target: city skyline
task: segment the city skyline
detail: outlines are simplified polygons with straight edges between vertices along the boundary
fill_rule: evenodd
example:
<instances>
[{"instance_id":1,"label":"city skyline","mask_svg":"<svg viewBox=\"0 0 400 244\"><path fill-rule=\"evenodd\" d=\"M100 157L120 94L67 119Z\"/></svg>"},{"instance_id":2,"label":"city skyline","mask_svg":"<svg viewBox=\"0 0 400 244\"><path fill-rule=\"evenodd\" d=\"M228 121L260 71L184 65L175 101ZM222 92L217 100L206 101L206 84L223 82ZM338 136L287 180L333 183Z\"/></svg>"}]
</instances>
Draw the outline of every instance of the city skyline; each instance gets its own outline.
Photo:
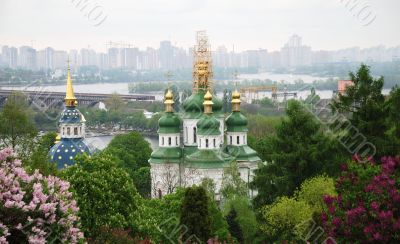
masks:
<instances>
[{"instance_id":1,"label":"city skyline","mask_svg":"<svg viewBox=\"0 0 400 244\"><path fill-rule=\"evenodd\" d=\"M82 9L79 0L61 1L6 1L1 2L0 38L3 45L32 46L37 49L42 49L48 46L64 50L75 49L89 46L96 51L105 51L106 47L105 43L111 40L123 40L143 49L149 46L155 47L160 40L171 40L174 45L185 48L191 47L195 31L204 29L208 31L211 43L216 47L225 44L229 50L234 46L237 51L266 48L270 51L279 50L288 37L294 33L304 37L304 42L318 50L335 50L357 45L363 48L380 45L391 46L399 45L400 34L397 30L396 13L400 3L394 0L380 1L368 1L359 0L357 6L350 0L321 1L313 0L306 3L288 0L280 1L205 1L199 2L176 0L165 2L157 0L143 2L97 1L97 10L102 11L98 22L93 22ZM18 12L12 10L18 8Z\"/></svg>"},{"instance_id":2,"label":"city skyline","mask_svg":"<svg viewBox=\"0 0 400 244\"><path fill-rule=\"evenodd\" d=\"M22 46L18 48L10 46L2 46L0 57L0 67L22 68L34 70L55 69L62 69L66 67L66 61L69 57L72 67L81 66L96 66L102 69L124 68L132 70L171 70L183 68L190 68L192 64L192 48L186 49L174 46L169 40L160 41L158 48L148 47L142 50L130 44L110 42L105 53L99 53L92 49L86 48L67 50L57 50L51 47L38 50L28 46ZM270 70L278 68L290 68L320 64L343 62L388 62L400 60L400 46L393 47L377 46L363 49L355 47L331 51L321 50L314 50L303 42L301 37L297 35L291 35L279 51L270 52L266 49L248 50L237 52L228 49L224 46L220 46L211 51L215 66L225 68L250 68L258 70Z\"/></svg>"}]
</instances>

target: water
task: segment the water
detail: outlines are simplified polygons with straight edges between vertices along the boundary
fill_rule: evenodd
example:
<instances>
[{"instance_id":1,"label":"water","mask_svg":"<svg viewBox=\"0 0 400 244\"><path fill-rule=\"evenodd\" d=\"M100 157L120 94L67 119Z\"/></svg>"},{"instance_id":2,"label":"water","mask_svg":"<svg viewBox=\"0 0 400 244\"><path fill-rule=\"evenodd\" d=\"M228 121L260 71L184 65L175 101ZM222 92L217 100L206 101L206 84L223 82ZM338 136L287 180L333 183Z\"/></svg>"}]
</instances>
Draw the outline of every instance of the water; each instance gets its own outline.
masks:
<instances>
[{"instance_id":1,"label":"water","mask_svg":"<svg viewBox=\"0 0 400 244\"><path fill-rule=\"evenodd\" d=\"M85 139L89 145L90 145L94 148L98 148L96 149L102 150L107 147L107 146L111 141L114 137L114 135L106 135L108 136L103 136L89 137ZM158 137L152 136L143 136L144 139L148 142L149 142L151 147L153 151L158 148Z\"/></svg>"},{"instance_id":2,"label":"water","mask_svg":"<svg viewBox=\"0 0 400 244\"><path fill-rule=\"evenodd\" d=\"M326 80L330 78L328 77L321 77L309 75L288 74L278 74L266 72L262 73L252 74L240 74L239 77L240 80L245 80L245 79L249 80L256 79L264 80L267 79L278 82L284 81L286 83L293 83L297 80L302 80L306 83L311 83L316 80Z\"/></svg>"},{"instance_id":3,"label":"water","mask_svg":"<svg viewBox=\"0 0 400 244\"><path fill-rule=\"evenodd\" d=\"M109 94L113 93L124 94L129 94L128 83L96 83L92 84L74 84L74 91L78 93L98 93ZM325 80L329 78L325 77L322 77L307 75L279 74L267 73L249 74L241 74L239 78L240 80L249 79L269 79L279 82L283 80L286 82L291 83L299 79L303 80L306 83L310 83L316 80ZM46 85L44 86L34 86L18 87L6 86L0 87L1 89L27 90L34 91L65 92L65 85ZM333 91L329 90L317 90L316 93L323 99L328 99L332 98ZM310 93L311 86L302 91L298 91L298 96L296 97L305 99ZM163 100L163 91L158 92L147 93L153 95L158 102ZM266 97L272 98L270 92L259 92L259 98ZM387 94L391 91L388 89L384 89L382 94ZM222 93L217 93L218 97L222 98Z\"/></svg>"}]
</instances>

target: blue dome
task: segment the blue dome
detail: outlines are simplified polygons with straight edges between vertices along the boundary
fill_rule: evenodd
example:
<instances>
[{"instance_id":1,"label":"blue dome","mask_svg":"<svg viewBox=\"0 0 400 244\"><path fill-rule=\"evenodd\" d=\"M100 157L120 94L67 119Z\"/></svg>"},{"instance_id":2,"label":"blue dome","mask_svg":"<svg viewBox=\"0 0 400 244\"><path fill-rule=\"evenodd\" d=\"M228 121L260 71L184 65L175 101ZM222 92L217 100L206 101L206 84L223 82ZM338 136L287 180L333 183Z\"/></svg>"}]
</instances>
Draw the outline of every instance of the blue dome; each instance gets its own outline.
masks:
<instances>
[{"instance_id":1,"label":"blue dome","mask_svg":"<svg viewBox=\"0 0 400 244\"><path fill-rule=\"evenodd\" d=\"M91 150L90 149L86 144L83 138L76 139L72 139L62 138L62 140L53 146L50 150L49 155L50 153L50 158L52 162L57 163L57 167L58 169L62 169L65 165L73 165L75 156L78 154L84 153L91 154Z\"/></svg>"},{"instance_id":2,"label":"blue dome","mask_svg":"<svg viewBox=\"0 0 400 244\"><path fill-rule=\"evenodd\" d=\"M61 114L61 116L59 120L59 123L79 123L84 121L84 118L80 111L74 107L66 107Z\"/></svg>"}]
</instances>

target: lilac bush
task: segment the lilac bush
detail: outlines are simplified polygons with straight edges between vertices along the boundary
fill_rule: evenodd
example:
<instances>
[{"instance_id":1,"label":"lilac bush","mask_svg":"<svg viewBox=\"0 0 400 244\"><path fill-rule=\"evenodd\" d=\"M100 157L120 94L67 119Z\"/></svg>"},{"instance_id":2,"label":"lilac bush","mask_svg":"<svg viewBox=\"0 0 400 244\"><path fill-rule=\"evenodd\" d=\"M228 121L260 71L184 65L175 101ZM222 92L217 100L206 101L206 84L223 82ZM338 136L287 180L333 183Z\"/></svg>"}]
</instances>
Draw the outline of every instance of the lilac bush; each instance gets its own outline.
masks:
<instances>
[{"instance_id":1,"label":"lilac bush","mask_svg":"<svg viewBox=\"0 0 400 244\"><path fill-rule=\"evenodd\" d=\"M49 176L45 177L37 171L31 175L26 172L12 150L8 148L0 151L0 244L7 243L45 243L49 242L76 243L84 242L83 234L80 230L80 220L77 214L78 208L75 200L73 200L72 194L69 190L69 183L53 176Z\"/></svg>"},{"instance_id":2,"label":"lilac bush","mask_svg":"<svg viewBox=\"0 0 400 244\"><path fill-rule=\"evenodd\" d=\"M363 164L356 156L354 161L342 166L342 173L337 182L336 186L338 194L337 196L325 196L324 201L326 205L325 210L322 214L321 219L326 232L329 236L334 238L338 243L345 242L353 243L357 242L364 243L400 243L400 162L398 158L388 157L381 158L381 164L377 164L372 161Z\"/></svg>"}]
</instances>

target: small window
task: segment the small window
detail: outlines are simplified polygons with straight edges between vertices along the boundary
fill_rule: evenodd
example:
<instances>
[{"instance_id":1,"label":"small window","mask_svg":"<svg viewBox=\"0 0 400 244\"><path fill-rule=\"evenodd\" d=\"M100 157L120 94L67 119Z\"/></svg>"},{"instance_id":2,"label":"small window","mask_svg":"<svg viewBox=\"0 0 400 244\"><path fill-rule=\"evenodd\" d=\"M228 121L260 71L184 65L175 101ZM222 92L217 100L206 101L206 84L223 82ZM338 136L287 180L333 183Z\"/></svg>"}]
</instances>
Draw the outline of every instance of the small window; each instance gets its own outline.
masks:
<instances>
[{"instance_id":1,"label":"small window","mask_svg":"<svg viewBox=\"0 0 400 244\"><path fill-rule=\"evenodd\" d=\"M74 129L74 135L78 135L78 128L76 126Z\"/></svg>"},{"instance_id":2,"label":"small window","mask_svg":"<svg viewBox=\"0 0 400 244\"><path fill-rule=\"evenodd\" d=\"M65 135L65 127L63 127L62 130L62 134Z\"/></svg>"},{"instance_id":3,"label":"small window","mask_svg":"<svg viewBox=\"0 0 400 244\"><path fill-rule=\"evenodd\" d=\"M245 140L245 135L243 135L243 143L245 144L246 143Z\"/></svg>"},{"instance_id":4,"label":"small window","mask_svg":"<svg viewBox=\"0 0 400 244\"><path fill-rule=\"evenodd\" d=\"M240 138L241 137L237 136L237 143L239 146L240 142Z\"/></svg>"},{"instance_id":5,"label":"small window","mask_svg":"<svg viewBox=\"0 0 400 244\"><path fill-rule=\"evenodd\" d=\"M71 134L70 129L70 127L67 127L67 135L70 135Z\"/></svg>"},{"instance_id":6,"label":"small window","mask_svg":"<svg viewBox=\"0 0 400 244\"><path fill-rule=\"evenodd\" d=\"M161 189L158 189L158 196L160 200L162 197L162 193Z\"/></svg>"},{"instance_id":7,"label":"small window","mask_svg":"<svg viewBox=\"0 0 400 244\"><path fill-rule=\"evenodd\" d=\"M82 126L78 128L80 128L80 134L82 134Z\"/></svg>"},{"instance_id":8,"label":"small window","mask_svg":"<svg viewBox=\"0 0 400 244\"><path fill-rule=\"evenodd\" d=\"M162 137L162 145L164 145L164 137Z\"/></svg>"},{"instance_id":9,"label":"small window","mask_svg":"<svg viewBox=\"0 0 400 244\"><path fill-rule=\"evenodd\" d=\"M188 142L188 127L185 127L185 142Z\"/></svg>"},{"instance_id":10,"label":"small window","mask_svg":"<svg viewBox=\"0 0 400 244\"><path fill-rule=\"evenodd\" d=\"M171 137L168 137L168 145L171 146L172 145L172 141L171 143L172 140Z\"/></svg>"},{"instance_id":11,"label":"small window","mask_svg":"<svg viewBox=\"0 0 400 244\"><path fill-rule=\"evenodd\" d=\"M202 140L203 139L199 139L199 146L201 149Z\"/></svg>"},{"instance_id":12,"label":"small window","mask_svg":"<svg viewBox=\"0 0 400 244\"><path fill-rule=\"evenodd\" d=\"M178 137L176 137L176 141L174 142L176 142L176 146L178 146Z\"/></svg>"},{"instance_id":13,"label":"small window","mask_svg":"<svg viewBox=\"0 0 400 244\"><path fill-rule=\"evenodd\" d=\"M232 136L230 136L230 145L232 145Z\"/></svg>"},{"instance_id":14,"label":"small window","mask_svg":"<svg viewBox=\"0 0 400 244\"><path fill-rule=\"evenodd\" d=\"M216 146L216 139L213 139L213 145L215 149Z\"/></svg>"},{"instance_id":15,"label":"small window","mask_svg":"<svg viewBox=\"0 0 400 244\"><path fill-rule=\"evenodd\" d=\"M208 139L206 139L206 148L208 148L208 143L209 143Z\"/></svg>"},{"instance_id":16,"label":"small window","mask_svg":"<svg viewBox=\"0 0 400 244\"><path fill-rule=\"evenodd\" d=\"M196 127L194 127L193 130L194 139L194 143L198 142L197 141L196 136Z\"/></svg>"}]
</instances>

